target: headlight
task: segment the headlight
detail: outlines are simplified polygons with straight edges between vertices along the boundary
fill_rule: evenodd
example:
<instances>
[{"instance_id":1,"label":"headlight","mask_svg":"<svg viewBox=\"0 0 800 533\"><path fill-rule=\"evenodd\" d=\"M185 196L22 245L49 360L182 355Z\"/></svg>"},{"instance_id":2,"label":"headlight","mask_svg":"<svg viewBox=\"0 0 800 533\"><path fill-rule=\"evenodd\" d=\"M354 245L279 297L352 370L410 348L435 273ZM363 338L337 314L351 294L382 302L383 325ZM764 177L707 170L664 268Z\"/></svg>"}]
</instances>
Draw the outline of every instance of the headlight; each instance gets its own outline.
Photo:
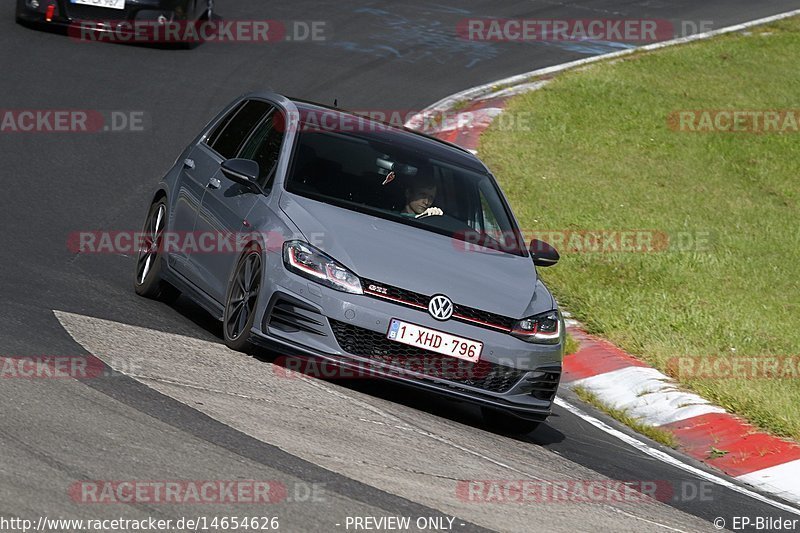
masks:
<instances>
[{"instance_id":1,"label":"headlight","mask_svg":"<svg viewBox=\"0 0 800 533\"><path fill-rule=\"evenodd\" d=\"M283 257L285 266L292 272L337 290L355 294L363 294L361 282L356 275L333 259L314 247L301 241L287 241L283 247Z\"/></svg>"},{"instance_id":2,"label":"headlight","mask_svg":"<svg viewBox=\"0 0 800 533\"><path fill-rule=\"evenodd\" d=\"M560 341L561 325L559 314L555 309L546 313L541 314L518 321L512 328L511 334L528 342L548 344L556 344Z\"/></svg>"}]
</instances>

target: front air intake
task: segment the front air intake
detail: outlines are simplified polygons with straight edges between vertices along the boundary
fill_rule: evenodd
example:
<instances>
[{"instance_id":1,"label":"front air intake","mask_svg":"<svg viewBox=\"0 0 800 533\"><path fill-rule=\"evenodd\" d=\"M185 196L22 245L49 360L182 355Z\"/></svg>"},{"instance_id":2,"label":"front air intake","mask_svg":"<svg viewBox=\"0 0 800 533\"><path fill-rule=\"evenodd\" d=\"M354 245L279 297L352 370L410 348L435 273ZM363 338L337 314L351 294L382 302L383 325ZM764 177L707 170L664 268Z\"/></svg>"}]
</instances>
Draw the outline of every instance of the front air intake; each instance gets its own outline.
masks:
<instances>
[{"instance_id":1,"label":"front air intake","mask_svg":"<svg viewBox=\"0 0 800 533\"><path fill-rule=\"evenodd\" d=\"M325 324L325 319L318 310L309 305L284 295L277 294L267 312L265 322L266 326L288 333L306 332L322 336L327 336Z\"/></svg>"}]
</instances>

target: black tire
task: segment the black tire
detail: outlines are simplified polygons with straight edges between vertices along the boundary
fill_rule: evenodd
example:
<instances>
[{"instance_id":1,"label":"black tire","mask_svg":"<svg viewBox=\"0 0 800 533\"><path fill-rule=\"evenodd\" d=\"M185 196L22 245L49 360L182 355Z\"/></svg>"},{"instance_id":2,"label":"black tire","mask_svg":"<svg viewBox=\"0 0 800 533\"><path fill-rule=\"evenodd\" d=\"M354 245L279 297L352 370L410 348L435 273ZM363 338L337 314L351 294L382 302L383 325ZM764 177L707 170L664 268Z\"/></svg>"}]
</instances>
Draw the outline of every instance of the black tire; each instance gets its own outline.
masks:
<instances>
[{"instance_id":1,"label":"black tire","mask_svg":"<svg viewBox=\"0 0 800 533\"><path fill-rule=\"evenodd\" d=\"M230 348L237 351L243 351L248 347L251 336L251 331L254 321L260 293L263 261L260 249L255 245L248 248L239 259L228 286L223 317L223 335L225 344Z\"/></svg>"},{"instance_id":2,"label":"black tire","mask_svg":"<svg viewBox=\"0 0 800 533\"><path fill-rule=\"evenodd\" d=\"M490 408L482 407L481 411L484 424L491 430L499 433L513 435L525 435L531 433L541 425L541 421L538 421L520 418L506 412Z\"/></svg>"},{"instance_id":3,"label":"black tire","mask_svg":"<svg viewBox=\"0 0 800 533\"><path fill-rule=\"evenodd\" d=\"M143 227L142 234L147 236L143 238L137 257L134 278L134 289L137 294L144 297L161 300L167 303L172 303L179 297L181 292L161 278L163 233L167 223L167 206L165 198L161 198L153 203L150 208Z\"/></svg>"}]
</instances>

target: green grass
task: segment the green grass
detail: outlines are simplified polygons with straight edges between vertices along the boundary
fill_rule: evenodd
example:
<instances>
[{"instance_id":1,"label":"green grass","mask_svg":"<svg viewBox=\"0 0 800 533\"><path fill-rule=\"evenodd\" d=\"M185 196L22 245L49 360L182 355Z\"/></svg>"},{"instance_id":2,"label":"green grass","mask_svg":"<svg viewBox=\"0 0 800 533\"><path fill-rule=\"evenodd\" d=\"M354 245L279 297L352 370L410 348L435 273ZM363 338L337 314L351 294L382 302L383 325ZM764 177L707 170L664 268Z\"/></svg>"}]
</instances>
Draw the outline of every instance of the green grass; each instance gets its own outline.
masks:
<instances>
[{"instance_id":1,"label":"green grass","mask_svg":"<svg viewBox=\"0 0 800 533\"><path fill-rule=\"evenodd\" d=\"M638 433L647 437L654 441L671 448L676 448L678 443L674 435L669 431L656 427L643 424L640 420L629 415L627 411L620 409L613 408L605 404L593 393L582 387L578 386L572 389L580 399L589 404L604 412L616 420L629 427Z\"/></svg>"},{"instance_id":2,"label":"green grass","mask_svg":"<svg viewBox=\"0 0 800 533\"><path fill-rule=\"evenodd\" d=\"M674 111L704 109L757 110L800 109L800 20L791 19L745 34L728 35L565 73L541 90L512 99L507 112L525 118L535 116L531 129L494 126L481 138L480 154L499 179L526 230L654 229L674 236L681 232L711 236L706 245L656 253L564 253L562 263L541 273L560 301L593 333L603 336L666 372L673 356L800 356L800 134L687 133L670 130L667 118ZM800 440L800 379L686 379L682 384L774 433Z\"/></svg>"},{"instance_id":3,"label":"green grass","mask_svg":"<svg viewBox=\"0 0 800 533\"><path fill-rule=\"evenodd\" d=\"M567 333L566 338L564 352L565 356L573 354L577 352L580 348L580 344L571 334Z\"/></svg>"}]
</instances>

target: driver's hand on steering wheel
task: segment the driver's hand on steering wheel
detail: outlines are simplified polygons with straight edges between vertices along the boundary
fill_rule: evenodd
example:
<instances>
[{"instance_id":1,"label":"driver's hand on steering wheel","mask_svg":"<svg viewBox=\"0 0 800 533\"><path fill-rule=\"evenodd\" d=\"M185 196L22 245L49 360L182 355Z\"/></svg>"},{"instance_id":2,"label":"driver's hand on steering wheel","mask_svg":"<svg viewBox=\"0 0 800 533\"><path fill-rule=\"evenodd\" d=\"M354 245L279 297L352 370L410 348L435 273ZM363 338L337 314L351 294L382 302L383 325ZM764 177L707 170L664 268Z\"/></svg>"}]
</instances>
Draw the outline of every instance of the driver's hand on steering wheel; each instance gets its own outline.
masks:
<instances>
[{"instance_id":1,"label":"driver's hand on steering wheel","mask_svg":"<svg viewBox=\"0 0 800 533\"><path fill-rule=\"evenodd\" d=\"M418 219L430 216L439 216L443 215L443 210L439 208L435 207L429 207L423 212L414 217Z\"/></svg>"}]
</instances>

